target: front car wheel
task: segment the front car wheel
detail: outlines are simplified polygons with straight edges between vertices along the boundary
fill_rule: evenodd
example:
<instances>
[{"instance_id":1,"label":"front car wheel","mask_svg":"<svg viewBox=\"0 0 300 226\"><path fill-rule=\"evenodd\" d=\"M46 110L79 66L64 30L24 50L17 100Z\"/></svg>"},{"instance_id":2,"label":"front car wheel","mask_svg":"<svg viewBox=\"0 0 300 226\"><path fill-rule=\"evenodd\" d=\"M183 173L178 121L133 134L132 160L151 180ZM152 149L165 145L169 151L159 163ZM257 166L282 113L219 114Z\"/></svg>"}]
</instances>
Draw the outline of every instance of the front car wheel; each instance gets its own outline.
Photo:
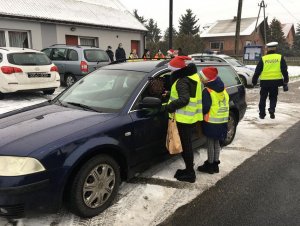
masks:
<instances>
[{"instance_id":1,"label":"front car wheel","mask_svg":"<svg viewBox=\"0 0 300 226\"><path fill-rule=\"evenodd\" d=\"M99 155L91 159L84 164L76 175L72 183L69 198L69 204L72 212L79 216L84 217L92 217L97 215L103 211L110 206L112 202L115 198L117 194L120 182L120 172L119 167L115 160L110 157L106 155Z\"/></svg>"}]
</instances>

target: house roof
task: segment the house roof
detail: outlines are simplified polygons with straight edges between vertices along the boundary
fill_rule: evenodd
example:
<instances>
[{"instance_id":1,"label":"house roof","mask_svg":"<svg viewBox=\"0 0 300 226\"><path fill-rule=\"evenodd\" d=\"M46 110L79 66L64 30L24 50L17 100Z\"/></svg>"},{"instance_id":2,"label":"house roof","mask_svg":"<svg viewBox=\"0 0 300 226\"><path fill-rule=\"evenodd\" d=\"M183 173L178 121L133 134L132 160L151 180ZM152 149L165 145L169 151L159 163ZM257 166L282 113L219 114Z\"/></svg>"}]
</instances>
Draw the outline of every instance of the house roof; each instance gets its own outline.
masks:
<instances>
[{"instance_id":1,"label":"house roof","mask_svg":"<svg viewBox=\"0 0 300 226\"><path fill-rule=\"evenodd\" d=\"M146 31L148 30L117 0L20 0L1 0L0 16L23 18L61 23L70 23L105 27L112 28L118 28L134 30Z\"/></svg>"},{"instance_id":2,"label":"house roof","mask_svg":"<svg viewBox=\"0 0 300 226\"><path fill-rule=\"evenodd\" d=\"M232 19L230 20L219 20L217 21L213 24L200 35L202 37L212 37L231 36L235 36L236 26L236 20ZM251 35L255 28L256 23L257 19L256 17L252 17L250 18L243 18L241 19L240 32L240 36L244 36ZM259 18L257 23L257 27L262 23L264 19L263 18Z\"/></svg>"},{"instance_id":3,"label":"house roof","mask_svg":"<svg viewBox=\"0 0 300 226\"><path fill-rule=\"evenodd\" d=\"M288 23L284 24L281 24L281 27L284 34L284 38L286 38L293 27L293 23Z\"/></svg>"}]
</instances>

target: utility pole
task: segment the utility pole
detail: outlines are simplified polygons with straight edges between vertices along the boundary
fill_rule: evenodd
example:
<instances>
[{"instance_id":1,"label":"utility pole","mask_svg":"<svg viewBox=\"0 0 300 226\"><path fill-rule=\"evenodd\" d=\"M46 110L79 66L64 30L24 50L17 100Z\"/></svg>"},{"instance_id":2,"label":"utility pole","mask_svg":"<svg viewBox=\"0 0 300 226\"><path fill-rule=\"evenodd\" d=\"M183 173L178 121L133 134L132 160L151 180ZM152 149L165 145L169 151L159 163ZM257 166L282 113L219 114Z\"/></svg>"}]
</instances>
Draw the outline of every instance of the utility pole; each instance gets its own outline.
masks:
<instances>
[{"instance_id":1,"label":"utility pole","mask_svg":"<svg viewBox=\"0 0 300 226\"><path fill-rule=\"evenodd\" d=\"M237 17L236 21L236 25L235 40L235 55L237 56L239 53L239 48L240 32L240 27L241 19L242 5L242 1L244 0L239 0L238 7Z\"/></svg>"},{"instance_id":2,"label":"utility pole","mask_svg":"<svg viewBox=\"0 0 300 226\"><path fill-rule=\"evenodd\" d=\"M258 21L260 14L261 8L263 8L264 22L263 21L264 25L264 44L268 43L267 42L266 26L266 20L265 13L265 9L267 6L264 2L264 0L262 0L260 4L257 5L260 7L259 10L256 23L255 27L255 31L257 31L257 27Z\"/></svg>"},{"instance_id":3,"label":"utility pole","mask_svg":"<svg viewBox=\"0 0 300 226\"><path fill-rule=\"evenodd\" d=\"M173 0L170 0L169 7L169 49L172 49L172 45L173 33Z\"/></svg>"}]
</instances>

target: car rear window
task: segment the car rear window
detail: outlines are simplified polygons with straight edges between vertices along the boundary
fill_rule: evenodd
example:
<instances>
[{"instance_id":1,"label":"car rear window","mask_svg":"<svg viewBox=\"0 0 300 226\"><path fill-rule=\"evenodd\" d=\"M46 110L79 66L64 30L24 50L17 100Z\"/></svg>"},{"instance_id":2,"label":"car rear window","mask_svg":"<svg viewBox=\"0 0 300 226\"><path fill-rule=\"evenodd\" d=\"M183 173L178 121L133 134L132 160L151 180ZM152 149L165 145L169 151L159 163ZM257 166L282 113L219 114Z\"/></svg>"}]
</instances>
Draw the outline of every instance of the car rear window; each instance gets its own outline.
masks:
<instances>
[{"instance_id":1,"label":"car rear window","mask_svg":"<svg viewBox=\"0 0 300 226\"><path fill-rule=\"evenodd\" d=\"M23 52L25 53L12 53L7 55L8 61L9 63L17 65L49 65L51 64L51 60L43 53L27 52Z\"/></svg>"},{"instance_id":2,"label":"car rear window","mask_svg":"<svg viewBox=\"0 0 300 226\"><path fill-rule=\"evenodd\" d=\"M84 50L84 55L85 59L89 62L109 62L109 58L106 52L102 50L92 49L87 49L89 50Z\"/></svg>"},{"instance_id":3,"label":"car rear window","mask_svg":"<svg viewBox=\"0 0 300 226\"><path fill-rule=\"evenodd\" d=\"M241 83L235 71L229 66L213 66L216 67L218 70L218 76L221 78L225 85L225 87L235 86L241 84ZM199 65L197 65L198 72L205 66Z\"/></svg>"}]
</instances>

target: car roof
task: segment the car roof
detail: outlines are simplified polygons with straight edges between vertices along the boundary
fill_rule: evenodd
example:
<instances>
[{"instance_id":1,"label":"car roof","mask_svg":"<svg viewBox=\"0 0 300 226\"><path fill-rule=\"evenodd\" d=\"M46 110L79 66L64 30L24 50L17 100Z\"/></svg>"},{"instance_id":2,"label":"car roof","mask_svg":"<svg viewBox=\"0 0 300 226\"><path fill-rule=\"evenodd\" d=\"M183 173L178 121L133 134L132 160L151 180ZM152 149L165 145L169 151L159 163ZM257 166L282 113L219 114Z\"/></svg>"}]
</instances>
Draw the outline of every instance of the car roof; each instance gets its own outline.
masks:
<instances>
[{"instance_id":1,"label":"car roof","mask_svg":"<svg viewBox=\"0 0 300 226\"><path fill-rule=\"evenodd\" d=\"M205 56L210 56L224 58L228 58L228 57L232 58L231 56L223 54L216 54L202 53L196 53L188 55L191 57L198 56L196 57Z\"/></svg>"},{"instance_id":2,"label":"car roof","mask_svg":"<svg viewBox=\"0 0 300 226\"><path fill-rule=\"evenodd\" d=\"M116 63L114 62L111 64L103 67L100 69L117 70L123 70L147 72L147 73L163 65L165 65L170 61L168 60L146 60L140 59L139 61L129 62Z\"/></svg>"},{"instance_id":3,"label":"car roof","mask_svg":"<svg viewBox=\"0 0 300 226\"><path fill-rule=\"evenodd\" d=\"M168 63L170 59L166 60L144 60L133 62L114 63L103 67L102 66L101 70L122 70L135 71L139 71L148 73L152 71L161 67L163 67L167 68ZM186 64L191 63L195 63L196 65L203 66L229 66L231 65L226 62L203 62L195 60L190 60L192 61L186 61Z\"/></svg>"},{"instance_id":4,"label":"car roof","mask_svg":"<svg viewBox=\"0 0 300 226\"><path fill-rule=\"evenodd\" d=\"M41 53L40 51L32 49L27 48L13 47L0 47L0 50L3 52L11 52L9 53L14 52L36 52Z\"/></svg>"},{"instance_id":5,"label":"car roof","mask_svg":"<svg viewBox=\"0 0 300 226\"><path fill-rule=\"evenodd\" d=\"M92 49L103 50L99 48L94 46L82 45L75 45L59 44L54 44L46 48L50 48L61 47L68 48L83 49Z\"/></svg>"}]
</instances>

